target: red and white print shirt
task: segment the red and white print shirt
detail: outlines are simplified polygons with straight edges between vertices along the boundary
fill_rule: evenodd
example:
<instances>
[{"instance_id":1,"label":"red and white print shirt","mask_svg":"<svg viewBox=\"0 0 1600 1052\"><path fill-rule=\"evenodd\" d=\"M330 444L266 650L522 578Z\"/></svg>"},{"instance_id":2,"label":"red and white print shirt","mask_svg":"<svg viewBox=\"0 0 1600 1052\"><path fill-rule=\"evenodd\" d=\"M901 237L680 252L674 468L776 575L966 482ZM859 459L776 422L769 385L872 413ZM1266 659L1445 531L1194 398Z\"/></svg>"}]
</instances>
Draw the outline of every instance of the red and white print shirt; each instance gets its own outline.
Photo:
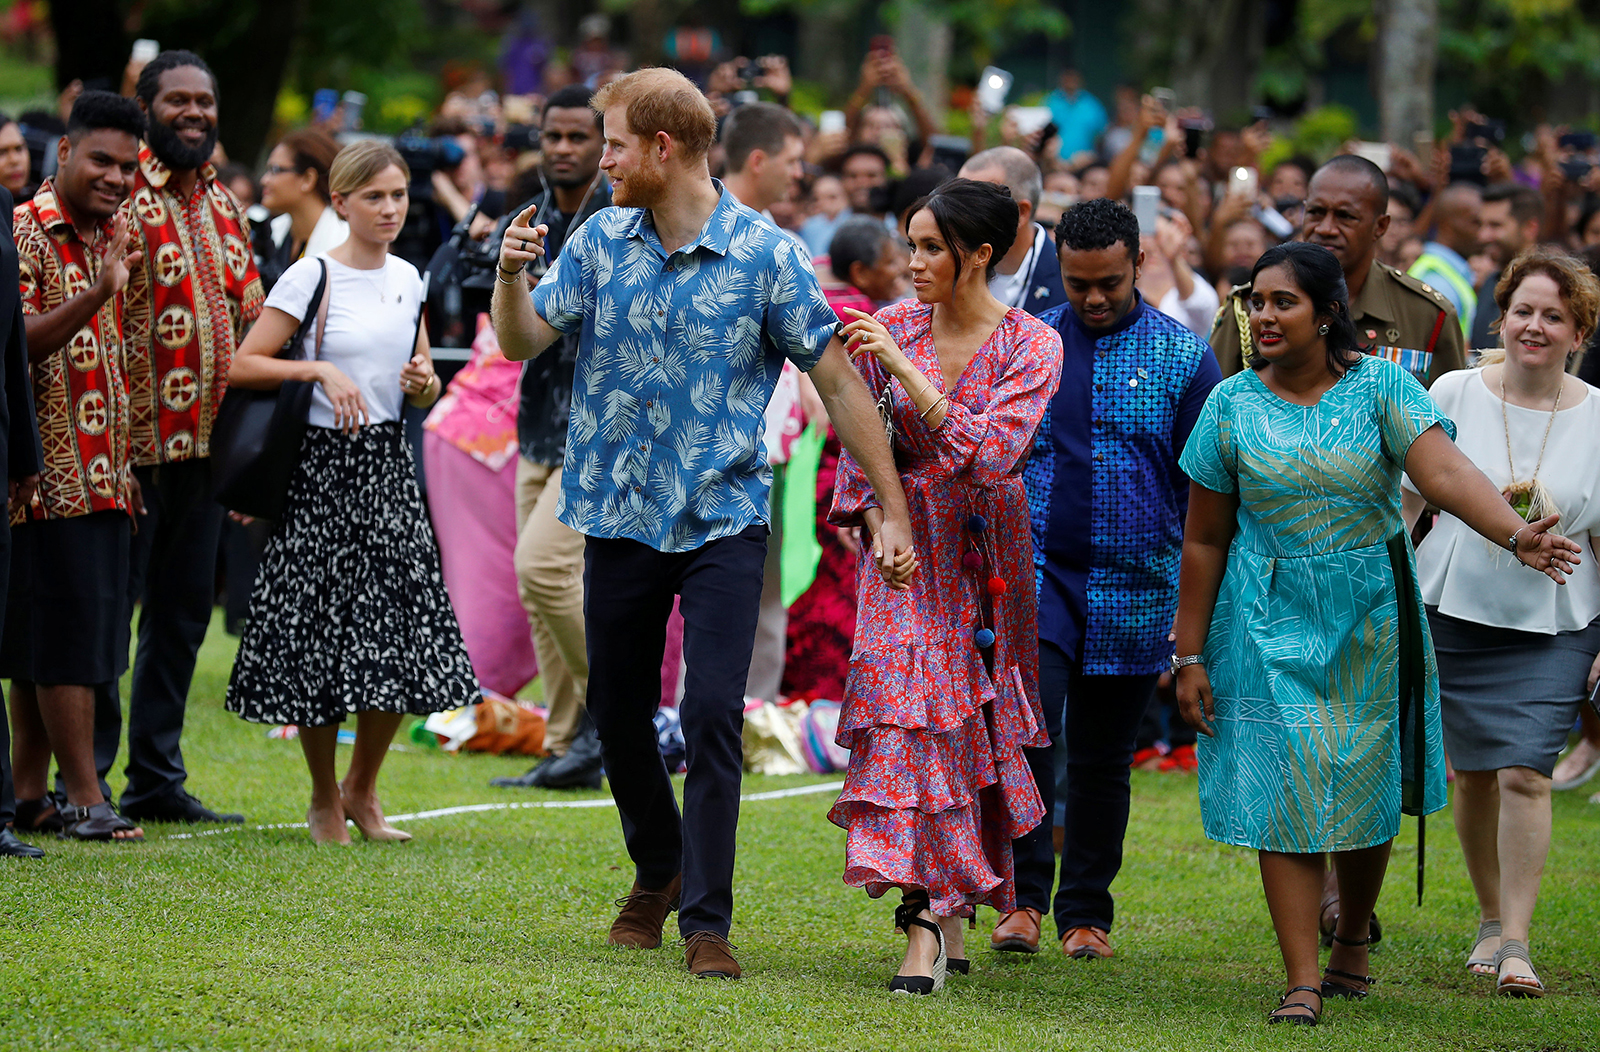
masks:
<instances>
[{"instance_id":1,"label":"red and white print shirt","mask_svg":"<svg viewBox=\"0 0 1600 1052\"><path fill-rule=\"evenodd\" d=\"M172 172L145 147L141 149L133 193L126 207L144 255L126 290L126 364L132 413L132 458L140 466L209 456L210 432L223 397L234 350L263 307L264 291L250 251L248 225L239 204L208 164L201 169L192 193L184 200L171 183Z\"/></svg>"},{"instance_id":2,"label":"red and white print shirt","mask_svg":"<svg viewBox=\"0 0 1600 1052\"><path fill-rule=\"evenodd\" d=\"M106 510L127 511L126 485L129 469L129 398L122 366L122 295L112 296L62 349L30 365L36 415L44 454L39 485L30 505L11 507L11 522L75 517ZM97 224L87 243L62 209L52 180L46 179L30 201L14 207L14 235L19 257L19 283L23 313L38 316L54 310L94 285L113 233L110 220Z\"/></svg>"}]
</instances>

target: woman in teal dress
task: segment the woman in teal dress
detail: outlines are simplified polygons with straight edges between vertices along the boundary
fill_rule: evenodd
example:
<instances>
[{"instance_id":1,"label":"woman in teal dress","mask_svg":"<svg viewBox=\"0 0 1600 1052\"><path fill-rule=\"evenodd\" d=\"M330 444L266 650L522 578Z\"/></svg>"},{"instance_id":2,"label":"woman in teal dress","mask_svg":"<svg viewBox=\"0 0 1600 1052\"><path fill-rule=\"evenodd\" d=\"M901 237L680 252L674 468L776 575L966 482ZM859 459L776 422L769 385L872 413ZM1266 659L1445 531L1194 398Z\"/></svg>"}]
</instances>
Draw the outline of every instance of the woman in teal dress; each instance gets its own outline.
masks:
<instances>
[{"instance_id":1,"label":"woman in teal dress","mask_svg":"<svg viewBox=\"0 0 1600 1052\"><path fill-rule=\"evenodd\" d=\"M1252 366L1213 390L1180 461L1193 482L1181 572L1176 654L1177 690L1184 717L1199 730L1200 799L1205 832L1213 840L1258 849L1264 889L1287 972L1289 991L1267 1021L1315 1024L1326 996L1357 998L1367 995L1367 927L1402 814L1430 814L1446 804L1437 673L1402 517L1399 478L1405 470L1424 496L1557 581L1577 560L1577 545L1549 532L1555 517L1527 524L1452 443L1453 429L1419 383L1400 366L1361 354L1349 315L1347 289L1336 257L1322 247L1293 242L1268 250L1253 268L1250 322L1257 354ZM1318 977L1318 914L1325 852L1332 852L1344 903L1327 972Z\"/></svg>"}]
</instances>

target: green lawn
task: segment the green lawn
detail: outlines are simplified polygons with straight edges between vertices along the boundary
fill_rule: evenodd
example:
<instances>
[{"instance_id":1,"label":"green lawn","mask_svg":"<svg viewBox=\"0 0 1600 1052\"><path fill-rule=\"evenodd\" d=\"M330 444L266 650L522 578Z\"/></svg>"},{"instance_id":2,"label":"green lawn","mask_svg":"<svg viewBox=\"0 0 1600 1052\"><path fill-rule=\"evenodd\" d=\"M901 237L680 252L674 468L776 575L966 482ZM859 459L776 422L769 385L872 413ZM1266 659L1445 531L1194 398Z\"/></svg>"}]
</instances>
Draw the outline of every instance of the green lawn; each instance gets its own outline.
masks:
<instances>
[{"instance_id":1,"label":"green lawn","mask_svg":"<svg viewBox=\"0 0 1600 1052\"><path fill-rule=\"evenodd\" d=\"M890 1000L883 986L900 958L888 898L874 902L840 884L842 833L825 820L830 793L748 802L742 816L734 937L748 976L734 983L690 979L677 949L634 953L602 945L612 906L631 880L611 808L488 811L408 822L414 843L314 849L303 829L248 830L180 839L181 828L151 827L142 846L48 844L44 863L0 866L0 1047L31 1050L239 1048L294 1049L1149 1049L1260 1048L1574 1050L1600 1048L1600 810L1581 793L1562 794L1535 933L1535 960L1555 992L1541 1003L1502 1001L1461 966L1475 922L1470 891L1446 815L1432 821L1427 904L1413 908L1414 824L1403 835L1382 909L1389 937L1372 964L1381 981L1365 1004L1332 1003L1319 1030L1262 1026L1279 989L1277 956L1251 853L1210 844L1201 836L1192 778L1138 774L1113 962L1074 962L1048 951L1029 959L987 951L992 911L967 938L975 969L931 1001ZM196 682L185 746L194 791L215 807L247 811L252 825L301 821L308 789L298 748L220 710L233 641L213 629ZM392 756L384 780L390 814L488 802L573 800L573 795L489 790L488 778L523 770L523 760L441 754L412 748ZM748 777L747 793L821 782L827 779Z\"/></svg>"}]
</instances>

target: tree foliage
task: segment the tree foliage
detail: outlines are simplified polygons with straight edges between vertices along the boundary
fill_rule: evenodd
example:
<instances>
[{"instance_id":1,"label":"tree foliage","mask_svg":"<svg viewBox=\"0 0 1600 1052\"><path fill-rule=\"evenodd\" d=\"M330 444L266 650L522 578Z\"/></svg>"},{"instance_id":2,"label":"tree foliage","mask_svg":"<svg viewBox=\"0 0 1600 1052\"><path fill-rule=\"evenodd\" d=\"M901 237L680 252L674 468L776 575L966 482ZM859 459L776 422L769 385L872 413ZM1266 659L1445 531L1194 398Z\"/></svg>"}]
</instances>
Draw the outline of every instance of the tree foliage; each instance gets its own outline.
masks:
<instances>
[{"instance_id":1,"label":"tree foliage","mask_svg":"<svg viewBox=\"0 0 1600 1052\"><path fill-rule=\"evenodd\" d=\"M1484 111L1522 124L1551 104L1553 93L1574 78L1600 84L1600 0L1439 0L1440 28L1438 74L1441 82L1460 87ZM1271 100L1305 97L1308 79L1329 64L1331 46L1341 39L1349 41L1356 56L1377 44L1377 25L1371 0L1300 0L1291 36L1268 49L1256 79L1260 91Z\"/></svg>"}]
</instances>

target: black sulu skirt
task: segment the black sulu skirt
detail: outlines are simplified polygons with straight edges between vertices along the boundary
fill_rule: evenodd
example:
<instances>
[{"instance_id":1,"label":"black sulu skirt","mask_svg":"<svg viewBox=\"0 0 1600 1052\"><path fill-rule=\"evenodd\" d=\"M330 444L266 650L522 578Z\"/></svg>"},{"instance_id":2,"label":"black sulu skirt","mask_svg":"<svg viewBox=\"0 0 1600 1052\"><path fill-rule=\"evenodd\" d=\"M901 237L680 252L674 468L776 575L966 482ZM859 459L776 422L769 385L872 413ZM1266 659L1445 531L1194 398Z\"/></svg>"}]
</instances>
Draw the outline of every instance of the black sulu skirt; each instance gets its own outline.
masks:
<instances>
[{"instance_id":1,"label":"black sulu skirt","mask_svg":"<svg viewBox=\"0 0 1600 1052\"><path fill-rule=\"evenodd\" d=\"M249 721L306 726L332 725L359 711L424 714L475 704L481 696L443 580L438 551L415 477L414 459L399 422L362 427L352 436L322 427L308 428L290 487L285 516L266 545L250 601L249 614L227 692L226 708Z\"/></svg>"}]
</instances>

